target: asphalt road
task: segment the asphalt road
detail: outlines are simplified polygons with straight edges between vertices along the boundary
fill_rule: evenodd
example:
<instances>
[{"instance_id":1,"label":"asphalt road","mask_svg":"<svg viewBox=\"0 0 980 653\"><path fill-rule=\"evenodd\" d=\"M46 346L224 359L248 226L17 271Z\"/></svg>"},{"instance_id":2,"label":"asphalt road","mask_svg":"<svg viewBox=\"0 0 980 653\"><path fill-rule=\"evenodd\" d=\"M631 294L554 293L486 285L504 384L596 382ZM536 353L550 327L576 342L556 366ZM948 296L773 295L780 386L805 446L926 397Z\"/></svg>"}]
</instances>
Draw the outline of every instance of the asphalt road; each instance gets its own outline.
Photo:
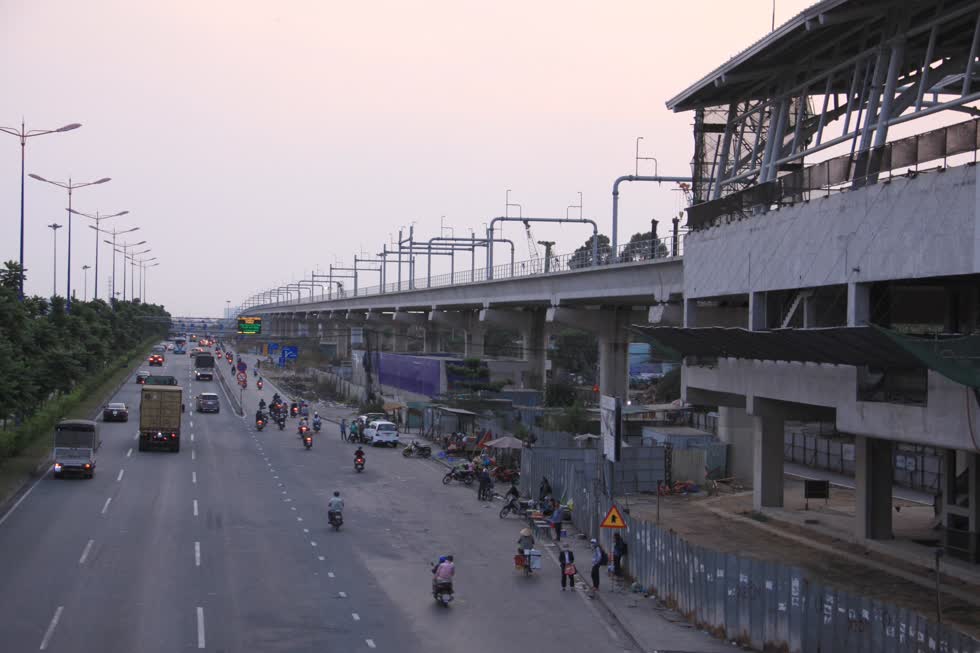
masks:
<instances>
[{"instance_id":1,"label":"asphalt road","mask_svg":"<svg viewBox=\"0 0 980 653\"><path fill-rule=\"evenodd\" d=\"M186 650L235 651L404 651L463 650L472 653L530 650L545 652L634 650L607 614L578 592L559 592L559 570L546 555L544 573L526 579L511 568L519 522L497 518L498 505L479 503L471 489L441 485L442 468L436 462L403 458L397 449L368 449L366 472L354 473L351 446L341 442L335 426L328 423L311 451L303 449L292 420L283 432L274 427L257 434L250 418L235 417L217 382L192 382L188 358L169 355L163 372L178 376L188 395L180 453L136 451L139 388L131 379L113 398L131 406L131 422L101 425L103 439L94 480L42 478L16 508L0 518L0 650L9 651L173 652ZM457 600L446 610L431 600L429 561L449 551L457 558ZM346 500L345 525L339 533L327 526L324 505L335 488ZM221 396L222 412L204 415L190 412L195 394L212 390ZM253 385L246 393L246 408L253 414L258 395Z\"/></svg>"}]
</instances>

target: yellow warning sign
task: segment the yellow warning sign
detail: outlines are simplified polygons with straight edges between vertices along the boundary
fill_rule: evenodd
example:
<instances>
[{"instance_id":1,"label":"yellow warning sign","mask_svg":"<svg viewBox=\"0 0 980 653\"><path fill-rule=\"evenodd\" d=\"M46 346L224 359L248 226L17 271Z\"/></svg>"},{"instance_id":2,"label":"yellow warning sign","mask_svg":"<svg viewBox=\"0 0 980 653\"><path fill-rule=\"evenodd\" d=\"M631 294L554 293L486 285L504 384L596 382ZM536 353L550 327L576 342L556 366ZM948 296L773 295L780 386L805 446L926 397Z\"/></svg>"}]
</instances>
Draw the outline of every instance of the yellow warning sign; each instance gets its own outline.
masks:
<instances>
[{"instance_id":1,"label":"yellow warning sign","mask_svg":"<svg viewBox=\"0 0 980 653\"><path fill-rule=\"evenodd\" d=\"M616 506L612 506L601 523L600 528L621 529L626 527L622 515Z\"/></svg>"}]
</instances>

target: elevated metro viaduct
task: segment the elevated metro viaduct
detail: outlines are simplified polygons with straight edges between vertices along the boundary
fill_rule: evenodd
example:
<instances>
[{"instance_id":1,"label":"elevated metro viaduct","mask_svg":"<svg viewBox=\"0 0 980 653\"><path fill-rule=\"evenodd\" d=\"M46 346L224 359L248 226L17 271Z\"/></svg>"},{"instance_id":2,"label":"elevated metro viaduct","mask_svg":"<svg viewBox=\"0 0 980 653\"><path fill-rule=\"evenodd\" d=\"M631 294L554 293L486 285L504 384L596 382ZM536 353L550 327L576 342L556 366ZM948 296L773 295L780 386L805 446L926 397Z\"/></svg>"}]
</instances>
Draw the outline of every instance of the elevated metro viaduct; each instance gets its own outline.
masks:
<instances>
[{"instance_id":1,"label":"elevated metro viaduct","mask_svg":"<svg viewBox=\"0 0 980 653\"><path fill-rule=\"evenodd\" d=\"M497 327L511 329L522 333L524 358L529 364L528 387L544 389L547 341L551 325L566 325L596 333L599 341L600 388L603 393L625 397L628 385L628 348L631 324L681 324L682 257L675 257L588 267L535 275L336 299L300 300L263 305L245 310L242 315L262 315L266 334L281 337L317 337L337 345L339 355L347 355L350 349L350 327L371 327L379 331L393 330L394 337L381 348L405 352L405 329L412 326L425 328L423 352L438 351L439 332L457 328L465 333L465 356L483 357L486 332Z\"/></svg>"},{"instance_id":2,"label":"elevated metro viaduct","mask_svg":"<svg viewBox=\"0 0 980 653\"><path fill-rule=\"evenodd\" d=\"M736 471L753 478L755 508L782 507L784 424L786 420L827 420L855 438L857 538L892 539L892 485L895 441L926 445L946 451L941 502L942 531L947 552L980 563L980 375L977 371L980 294L980 199L977 173L980 30L980 3L967 1L877 2L826 0L807 9L667 102L670 110L695 112L694 202L688 210L684 281L684 329L649 328L649 337L684 354L682 391L689 402L720 407L719 431L733 446ZM933 365L917 359L869 324L904 333L955 334L967 352L939 351Z\"/></svg>"}]
</instances>

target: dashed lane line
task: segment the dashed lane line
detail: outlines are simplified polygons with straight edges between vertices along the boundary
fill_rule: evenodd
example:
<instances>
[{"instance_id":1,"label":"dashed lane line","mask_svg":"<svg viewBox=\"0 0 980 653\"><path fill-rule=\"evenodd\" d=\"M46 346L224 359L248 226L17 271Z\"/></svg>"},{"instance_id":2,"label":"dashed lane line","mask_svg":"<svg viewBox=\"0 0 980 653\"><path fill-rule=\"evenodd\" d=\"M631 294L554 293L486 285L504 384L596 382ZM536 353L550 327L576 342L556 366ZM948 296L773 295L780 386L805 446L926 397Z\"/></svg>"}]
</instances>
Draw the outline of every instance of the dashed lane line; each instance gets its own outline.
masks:
<instances>
[{"instance_id":1,"label":"dashed lane line","mask_svg":"<svg viewBox=\"0 0 980 653\"><path fill-rule=\"evenodd\" d=\"M373 639L366 639L365 641L368 646L368 647L373 649L377 647Z\"/></svg>"},{"instance_id":2,"label":"dashed lane line","mask_svg":"<svg viewBox=\"0 0 980 653\"><path fill-rule=\"evenodd\" d=\"M39 650L46 650L49 643L59 622L65 606L58 606L52 619L44 635L39 647Z\"/></svg>"},{"instance_id":3,"label":"dashed lane line","mask_svg":"<svg viewBox=\"0 0 980 653\"><path fill-rule=\"evenodd\" d=\"M193 448L191 452L191 457L192 461L195 460L196 460L196 452Z\"/></svg>"},{"instance_id":4,"label":"dashed lane line","mask_svg":"<svg viewBox=\"0 0 980 653\"><path fill-rule=\"evenodd\" d=\"M201 551L200 542L196 541L194 546L195 550L195 566L200 567L201 565Z\"/></svg>"},{"instance_id":5,"label":"dashed lane line","mask_svg":"<svg viewBox=\"0 0 980 653\"><path fill-rule=\"evenodd\" d=\"M199 514L198 500L194 499L193 502L193 514L196 518Z\"/></svg>"},{"instance_id":6,"label":"dashed lane line","mask_svg":"<svg viewBox=\"0 0 980 653\"><path fill-rule=\"evenodd\" d=\"M112 500L111 496L107 498L105 503L101 511L101 514L106 514L107 511Z\"/></svg>"},{"instance_id":7,"label":"dashed lane line","mask_svg":"<svg viewBox=\"0 0 980 653\"><path fill-rule=\"evenodd\" d=\"M84 548L79 560L79 565L83 565L85 563L94 543L94 539L90 539Z\"/></svg>"},{"instance_id":8,"label":"dashed lane line","mask_svg":"<svg viewBox=\"0 0 980 653\"><path fill-rule=\"evenodd\" d=\"M198 649L205 649L205 628L203 607L197 607L197 620L198 642Z\"/></svg>"},{"instance_id":9,"label":"dashed lane line","mask_svg":"<svg viewBox=\"0 0 980 653\"><path fill-rule=\"evenodd\" d=\"M124 473L125 470L124 469L120 469L119 473L117 476L117 477L116 481L119 482L122 480Z\"/></svg>"},{"instance_id":10,"label":"dashed lane line","mask_svg":"<svg viewBox=\"0 0 980 653\"><path fill-rule=\"evenodd\" d=\"M354 621L359 621L360 619L360 617L358 613L352 613L352 617Z\"/></svg>"},{"instance_id":11,"label":"dashed lane line","mask_svg":"<svg viewBox=\"0 0 980 653\"><path fill-rule=\"evenodd\" d=\"M127 458L131 457L133 451L132 447L130 447L126 455Z\"/></svg>"},{"instance_id":12,"label":"dashed lane line","mask_svg":"<svg viewBox=\"0 0 980 653\"><path fill-rule=\"evenodd\" d=\"M192 483L196 484L197 482L197 478L196 471L192 471Z\"/></svg>"}]
</instances>

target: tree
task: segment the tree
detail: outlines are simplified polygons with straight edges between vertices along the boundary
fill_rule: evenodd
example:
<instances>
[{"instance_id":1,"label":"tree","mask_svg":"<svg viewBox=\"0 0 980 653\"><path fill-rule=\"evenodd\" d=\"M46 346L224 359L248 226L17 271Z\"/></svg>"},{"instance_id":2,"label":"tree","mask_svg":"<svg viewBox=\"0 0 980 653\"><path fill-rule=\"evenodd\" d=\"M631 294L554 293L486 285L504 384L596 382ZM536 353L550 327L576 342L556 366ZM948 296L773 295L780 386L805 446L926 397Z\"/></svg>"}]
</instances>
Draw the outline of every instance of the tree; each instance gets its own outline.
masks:
<instances>
[{"instance_id":1,"label":"tree","mask_svg":"<svg viewBox=\"0 0 980 653\"><path fill-rule=\"evenodd\" d=\"M593 238L590 237L584 244L575 250L568 264L569 268L575 269L592 266L593 262ZM603 234L599 234L597 238L598 256L597 264L602 265L609 261L611 254L611 249L609 237Z\"/></svg>"},{"instance_id":2,"label":"tree","mask_svg":"<svg viewBox=\"0 0 980 653\"><path fill-rule=\"evenodd\" d=\"M19 291L22 280L26 280L26 272L17 261L9 260L3 264L3 268L0 272L0 287Z\"/></svg>"},{"instance_id":3,"label":"tree","mask_svg":"<svg viewBox=\"0 0 980 653\"><path fill-rule=\"evenodd\" d=\"M651 232L640 232L634 234L624 248L620 258L624 261L633 261L648 260L652 258L665 258L670 255L668 248L665 242L657 237Z\"/></svg>"}]
</instances>

